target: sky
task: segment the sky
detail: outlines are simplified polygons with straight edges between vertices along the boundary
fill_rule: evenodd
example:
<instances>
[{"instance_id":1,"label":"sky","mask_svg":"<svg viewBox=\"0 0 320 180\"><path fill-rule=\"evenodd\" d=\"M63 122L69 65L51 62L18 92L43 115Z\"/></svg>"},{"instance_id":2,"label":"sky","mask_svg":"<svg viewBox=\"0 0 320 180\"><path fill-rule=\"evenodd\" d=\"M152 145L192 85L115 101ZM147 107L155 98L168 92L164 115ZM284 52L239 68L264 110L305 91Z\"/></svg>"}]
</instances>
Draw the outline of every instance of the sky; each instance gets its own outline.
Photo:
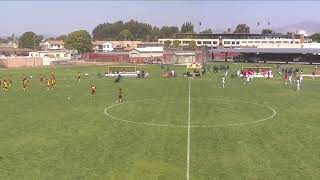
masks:
<instances>
[{"instance_id":1,"label":"sky","mask_svg":"<svg viewBox=\"0 0 320 180\"><path fill-rule=\"evenodd\" d=\"M196 31L200 31L209 28L219 32L229 28L233 28L240 23L246 23L253 29L257 29L257 22L261 23L260 28L268 27L270 28L279 27L302 22L313 22L320 23L320 13L317 12L320 8L320 1L244 1L0 1L0 36L8 36L12 34L19 35L26 31L33 31L39 34L50 35L56 35L67 34L73 31L81 29L87 30L91 33L94 27L100 23L113 22L119 20L127 21L133 19L149 23L156 26L173 25L180 27L184 22L189 21L193 23ZM202 21L201 27L197 24ZM270 27L266 24L270 22Z\"/></svg>"}]
</instances>

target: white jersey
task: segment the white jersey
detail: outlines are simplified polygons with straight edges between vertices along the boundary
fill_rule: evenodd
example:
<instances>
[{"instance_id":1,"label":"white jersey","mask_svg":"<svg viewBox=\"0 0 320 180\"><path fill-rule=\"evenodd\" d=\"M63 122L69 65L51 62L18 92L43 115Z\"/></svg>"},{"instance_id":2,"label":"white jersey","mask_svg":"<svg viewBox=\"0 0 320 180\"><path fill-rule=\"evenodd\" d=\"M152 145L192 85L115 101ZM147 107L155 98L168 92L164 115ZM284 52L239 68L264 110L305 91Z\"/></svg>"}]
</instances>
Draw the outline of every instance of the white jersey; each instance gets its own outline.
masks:
<instances>
[{"instance_id":1,"label":"white jersey","mask_svg":"<svg viewBox=\"0 0 320 180\"><path fill-rule=\"evenodd\" d=\"M225 77L223 77L222 80L222 86L224 89L225 83Z\"/></svg>"},{"instance_id":2,"label":"white jersey","mask_svg":"<svg viewBox=\"0 0 320 180\"><path fill-rule=\"evenodd\" d=\"M301 81L297 80L297 91L300 91L300 82Z\"/></svg>"},{"instance_id":3,"label":"white jersey","mask_svg":"<svg viewBox=\"0 0 320 180\"><path fill-rule=\"evenodd\" d=\"M237 71L237 75L239 78L240 74L240 70Z\"/></svg>"},{"instance_id":4,"label":"white jersey","mask_svg":"<svg viewBox=\"0 0 320 180\"><path fill-rule=\"evenodd\" d=\"M289 81L291 85L292 79L292 75L289 75Z\"/></svg>"}]
</instances>

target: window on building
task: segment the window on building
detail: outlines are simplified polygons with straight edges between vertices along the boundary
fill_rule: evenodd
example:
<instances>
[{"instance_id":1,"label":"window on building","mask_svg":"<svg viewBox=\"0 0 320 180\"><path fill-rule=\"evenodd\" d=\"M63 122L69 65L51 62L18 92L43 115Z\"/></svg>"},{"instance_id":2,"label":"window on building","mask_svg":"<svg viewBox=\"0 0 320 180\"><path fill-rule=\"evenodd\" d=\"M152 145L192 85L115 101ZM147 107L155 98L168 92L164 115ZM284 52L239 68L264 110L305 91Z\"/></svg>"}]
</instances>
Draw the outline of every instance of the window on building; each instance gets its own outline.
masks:
<instances>
[{"instance_id":1,"label":"window on building","mask_svg":"<svg viewBox=\"0 0 320 180\"><path fill-rule=\"evenodd\" d=\"M235 45L235 41L230 42L233 44L231 45Z\"/></svg>"},{"instance_id":2,"label":"window on building","mask_svg":"<svg viewBox=\"0 0 320 180\"><path fill-rule=\"evenodd\" d=\"M239 45L240 43L240 41L236 41L236 44Z\"/></svg>"},{"instance_id":3,"label":"window on building","mask_svg":"<svg viewBox=\"0 0 320 180\"><path fill-rule=\"evenodd\" d=\"M295 44L299 44L299 41L295 41Z\"/></svg>"},{"instance_id":4,"label":"window on building","mask_svg":"<svg viewBox=\"0 0 320 180\"><path fill-rule=\"evenodd\" d=\"M217 44L219 42L216 41L212 41L212 44Z\"/></svg>"},{"instance_id":5,"label":"window on building","mask_svg":"<svg viewBox=\"0 0 320 180\"><path fill-rule=\"evenodd\" d=\"M270 44L273 44L275 42L273 41L269 41Z\"/></svg>"},{"instance_id":6,"label":"window on building","mask_svg":"<svg viewBox=\"0 0 320 180\"><path fill-rule=\"evenodd\" d=\"M101 47L106 48L106 46L104 45Z\"/></svg>"},{"instance_id":7,"label":"window on building","mask_svg":"<svg viewBox=\"0 0 320 180\"><path fill-rule=\"evenodd\" d=\"M182 44L189 44L190 41L183 41Z\"/></svg>"},{"instance_id":8,"label":"window on building","mask_svg":"<svg viewBox=\"0 0 320 180\"><path fill-rule=\"evenodd\" d=\"M203 43L201 41L197 41L197 44L200 45Z\"/></svg>"},{"instance_id":9,"label":"window on building","mask_svg":"<svg viewBox=\"0 0 320 180\"><path fill-rule=\"evenodd\" d=\"M240 43L246 44L247 42L248 41L243 41Z\"/></svg>"},{"instance_id":10,"label":"window on building","mask_svg":"<svg viewBox=\"0 0 320 180\"><path fill-rule=\"evenodd\" d=\"M267 41L261 41L261 43L267 43Z\"/></svg>"},{"instance_id":11,"label":"window on building","mask_svg":"<svg viewBox=\"0 0 320 180\"><path fill-rule=\"evenodd\" d=\"M276 43L280 44L282 42L280 41L276 41Z\"/></svg>"},{"instance_id":12,"label":"window on building","mask_svg":"<svg viewBox=\"0 0 320 180\"><path fill-rule=\"evenodd\" d=\"M283 41L284 44L289 44L289 41Z\"/></svg>"},{"instance_id":13,"label":"window on building","mask_svg":"<svg viewBox=\"0 0 320 180\"><path fill-rule=\"evenodd\" d=\"M107 48L109 48L109 45L107 45Z\"/></svg>"},{"instance_id":14,"label":"window on building","mask_svg":"<svg viewBox=\"0 0 320 180\"><path fill-rule=\"evenodd\" d=\"M228 41L224 41L224 44L230 44L232 42Z\"/></svg>"},{"instance_id":15,"label":"window on building","mask_svg":"<svg viewBox=\"0 0 320 180\"><path fill-rule=\"evenodd\" d=\"M260 41L256 41L253 43L260 43Z\"/></svg>"},{"instance_id":16,"label":"window on building","mask_svg":"<svg viewBox=\"0 0 320 180\"><path fill-rule=\"evenodd\" d=\"M60 45L57 45L58 48L60 48Z\"/></svg>"},{"instance_id":17,"label":"window on building","mask_svg":"<svg viewBox=\"0 0 320 180\"><path fill-rule=\"evenodd\" d=\"M203 41L203 44L206 45L211 45L211 41Z\"/></svg>"},{"instance_id":18,"label":"window on building","mask_svg":"<svg viewBox=\"0 0 320 180\"><path fill-rule=\"evenodd\" d=\"M56 54L56 57L59 58L60 56L60 54Z\"/></svg>"},{"instance_id":19,"label":"window on building","mask_svg":"<svg viewBox=\"0 0 320 180\"><path fill-rule=\"evenodd\" d=\"M249 44L254 42L252 41L248 41Z\"/></svg>"},{"instance_id":20,"label":"window on building","mask_svg":"<svg viewBox=\"0 0 320 180\"><path fill-rule=\"evenodd\" d=\"M64 54L64 57L67 57L67 54Z\"/></svg>"}]
</instances>

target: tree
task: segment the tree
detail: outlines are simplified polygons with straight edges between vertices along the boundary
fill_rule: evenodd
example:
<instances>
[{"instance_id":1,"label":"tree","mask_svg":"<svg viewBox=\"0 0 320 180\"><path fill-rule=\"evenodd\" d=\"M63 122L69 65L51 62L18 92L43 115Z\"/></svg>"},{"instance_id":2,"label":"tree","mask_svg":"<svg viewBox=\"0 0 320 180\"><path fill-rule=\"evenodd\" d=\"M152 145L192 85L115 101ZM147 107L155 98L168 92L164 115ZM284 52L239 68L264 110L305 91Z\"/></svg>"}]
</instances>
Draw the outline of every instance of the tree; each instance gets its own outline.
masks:
<instances>
[{"instance_id":1,"label":"tree","mask_svg":"<svg viewBox=\"0 0 320 180\"><path fill-rule=\"evenodd\" d=\"M159 28L155 26L156 27L153 27L151 34L151 41L157 41L159 37L160 39L161 35L161 32Z\"/></svg>"},{"instance_id":2,"label":"tree","mask_svg":"<svg viewBox=\"0 0 320 180\"><path fill-rule=\"evenodd\" d=\"M191 22L186 22L182 25L181 30L181 32L184 33L194 33L194 27Z\"/></svg>"},{"instance_id":3,"label":"tree","mask_svg":"<svg viewBox=\"0 0 320 180\"><path fill-rule=\"evenodd\" d=\"M43 38L41 35L37 35L33 32L30 31L28 32L23 33L21 37L19 39L18 46L21 48L28 48L37 50L40 49L40 43Z\"/></svg>"},{"instance_id":4,"label":"tree","mask_svg":"<svg viewBox=\"0 0 320 180\"><path fill-rule=\"evenodd\" d=\"M130 21L124 23L123 21L117 21L113 23L108 23L100 24L94 28L93 32L92 33L94 39L115 40L117 40L122 38L124 38L119 35L121 31L126 30L130 31L132 35L132 40L149 40L158 35L153 35L153 28L150 24L139 22L134 20L130 20Z\"/></svg>"},{"instance_id":5,"label":"tree","mask_svg":"<svg viewBox=\"0 0 320 180\"><path fill-rule=\"evenodd\" d=\"M92 43L90 34L87 31L83 30L78 30L80 31L75 31L69 34L68 35L64 40L65 46L68 49L74 50L78 50L78 52L82 54L83 53L90 52L92 49Z\"/></svg>"},{"instance_id":6,"label":"tree","mask_svg":"<svg viewBox=\"0 0 320 180\"><path fill-rule=\"evenodd\" d=\"M180 41L178 40L174 40L173 43L173 47L175 48L179 48L180 46Z\"/></svg>"},{"instance_id":7,"label":"tree","mask_svg":"<svg viewBox=\"0 0 320 180\"><path fill-rule=\"evenodd\" d=\"M170 40L166 40L165 42L164 40L164 45L165 47L169 47L171 45L171 41Z\"/></svg>"},{"instance_id":8,"label":"tree","mask_svg":"<svg viewBox=\"0 0 320 180\"><path fill-rule=\"evenodd\" d=\"M196 43L197 42L193 40L189 42L188 45L189 49L192 50L196 50L197 46Z\"/></svg>"},{"instance_id":9,"label":"tree","mask_svg":"<svg viewBox=\"0 0 320 180\"><path fill-rule=\"evenodd\" d=\"M202 34L212 34L213 33L212 29L208 28L208 29L203 30L205 31L199 32Z\"/></svg>"},{"instance_id":10,"label":"tree","mask_svg":"<svg viewBox=\"0 0 320 180\"><path fill-rule=\"evenodd\" d=\"M274 32L270 29L263 29L261 33L261 34L265 35L269 34L273 34Z\"/></svg>"},{"instance_id":11,"label":"tree","mask_svg":"<svg viewBox=\"0 0 320 180\"><path fill-rule=\"evenodd\" d=\"M61 35L57 37L56 40L63 40L68 36L64 35Z\"/></svg>"},{"instance_id":12,"label":"tree","mask_svg":"<svg viewBox=\"0 0 320 180\"><path fill-rule=\"evenodd\" d=\"M314 34L313 34L309 37L311 38L313 42L320 42L320 33L316 33Z\"/></svg>"},{"instance_id":13,"label":"tree","mask_svg":"<svg viewBox=\"0 0 320 180\"><path fill-rule=\"evenodd\" d=\"M160 29L161 37L162 38L172 38L175 34L179 32L179 28L175 26L164 26Z\"/></svg>"},{"instance_id":14,"label":"tree","mask_svg":"<svg viewBox=\"0 0 320 180\"><path fill-rule=\"evenodd\" d=\"M248 25L244 24L238 24L236 27L235 31L233 32L236 33L244 33L249 34L250 32L250 27Z\"/></svg>"},{"instance_id":15,"label":"tree","mask_svg":"<svg viewBox=\"0 0 320 180\"><path fill-rule=\"evenodd\" d=\"M133 36L131 32L127 29L123 29L125 30L122 30L119 34L120 39L123 40L127 40L127 39L131 40Z\"/></svg>"}]
</instances>

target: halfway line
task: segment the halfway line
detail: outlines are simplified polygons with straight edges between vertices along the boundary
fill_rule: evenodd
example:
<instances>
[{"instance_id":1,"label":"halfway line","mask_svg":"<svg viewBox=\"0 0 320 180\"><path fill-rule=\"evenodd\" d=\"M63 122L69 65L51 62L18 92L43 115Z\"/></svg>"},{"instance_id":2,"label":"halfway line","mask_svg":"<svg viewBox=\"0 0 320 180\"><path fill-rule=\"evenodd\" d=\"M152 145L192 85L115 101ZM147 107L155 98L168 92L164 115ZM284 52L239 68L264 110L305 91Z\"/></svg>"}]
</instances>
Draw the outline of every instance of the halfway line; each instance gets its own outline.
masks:
<instances>
[{"instance_id":1,"label":"halfway line","mask_svg":"<svg viewBox=\"0 0 320 180\"><path fill-rule=\"evenodd\" d=\"M187 154L187 165L186 176L186 180L189 180L189 176L190 162L190 143L191 145L190 138L190 130L191 130L190 126L191 126L190 122L191 116L190 118L191 112L191 81L189 78L189 87L188 104L188 133Z\"/></svg>"}]
</instances>

